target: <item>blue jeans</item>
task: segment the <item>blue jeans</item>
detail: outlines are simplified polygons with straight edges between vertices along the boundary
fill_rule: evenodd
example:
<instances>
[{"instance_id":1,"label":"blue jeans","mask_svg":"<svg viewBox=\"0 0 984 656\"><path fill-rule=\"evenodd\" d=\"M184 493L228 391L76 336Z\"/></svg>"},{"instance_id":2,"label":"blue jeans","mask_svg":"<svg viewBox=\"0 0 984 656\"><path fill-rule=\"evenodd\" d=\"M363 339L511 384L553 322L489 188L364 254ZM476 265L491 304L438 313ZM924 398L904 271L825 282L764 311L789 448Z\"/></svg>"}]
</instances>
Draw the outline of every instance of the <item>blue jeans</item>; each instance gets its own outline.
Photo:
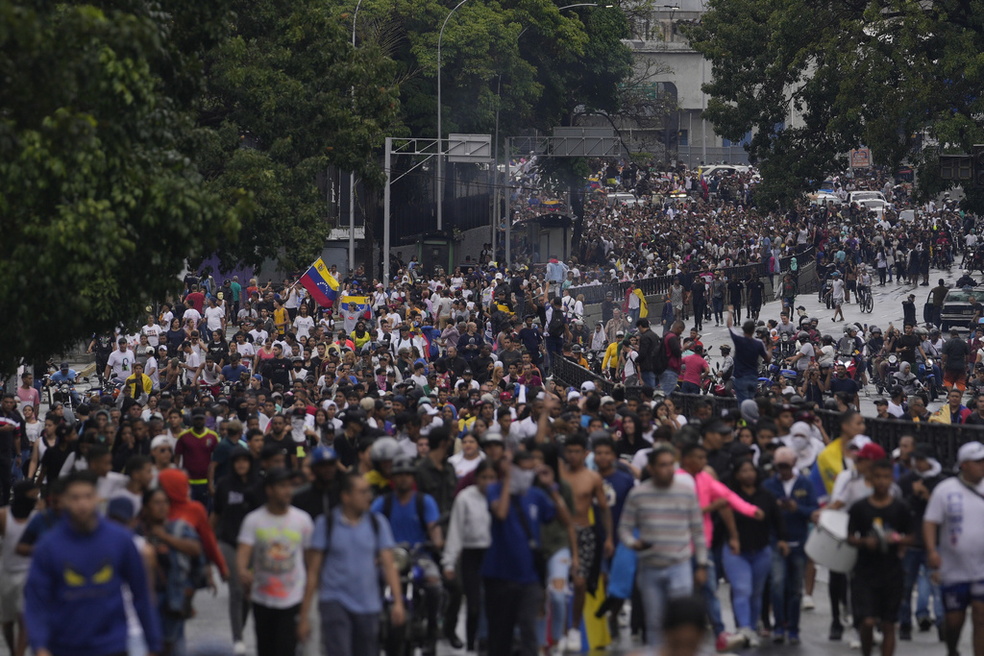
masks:
<instances>
[{"instance_id":1,"label":"blue jeans","mask_svg":"<svg viewBox=\"0 0 984 656\"><path fill-rule=\"evenodd\" d=\"M191 484L190 487L192 500L198 501L203 504L208 512L211 512L211 498L209 494L208 483L204 483L202 484Z\"/></svg>"},{"instance_id":2,"label":"blue jeans","mask_svg":"<svg viewBox=\"0 0 984 656\"><path fill-rule=\"evenodd\" d=\"M743 376L734 378L734 383L733 385L739 406L745 399L755 399L758 382L757 376Z\"/></svg>"},{"instance_id":3,"label":"blue jeans","mask_svg":"<svg viewBox=\"0 0 984 656\"><path fill-rule=\"evenodd\" d=\"M670 396L676 388L679 377L679 372L668 369L659 375L659 385L663 392L664 396Z\"/></svg>"},{"instance_id":4,"label":"blue jeans","mask_svg":"<svg viewBox=\"0 0 984 656\"><path fill-rule=\"evenodd\" d=\"M661 627L663 615L668 601L676 598L687 597L693 593L693 567L689 560L664 568L647 567L640 565L637 572L637 583L643 602L647 635L646 644L658 646L662 641Z\"/></svg>"},{"instance_id":5,"label":"blue jeans","mask_svg":"<svg viewBox=\"0 0 984 656\"><path fill-rule=\"evenodd\" d=\"M649 386L655 388L656 386L656 377L655 372L651 371L640 371L640 375L643 385Z\"/></svg>"},{"instance_id":6,"label":"blue jeans","mask_svg":"<svg viewBox=\"0 0 984 656\"><path fill-rule=\"evenodd\" d=\"M564 340L563 337L552 337L548 335L544 337L548 362L546 363L548 368L552 367L554 357L563 357L562 354Z\"/></svg>"},{"instance_id":7,"label":"blue jeans","mask_svg":"<svg viewBox=\"0 0 984 656\"><path fill-rule=\"evenodd\" d=\"M701 390L700 386L694 383L684 381L681 385L681 392L684 394L700 394Z\"/></svg>"},{"instance_id":8,"label":"blue jeans","mask_svg":"<svg viewBox=\"0 0 984 656\"><path fill-rule=\"evenodd\" d=\"M721 616L721 611L720 602L717 596L718 580L717 569L712 555L709 549L706 580L700 591L705 603L715 637L724 632L724 625Z\"/></svg>"},{"instance_id":9,"label":"blue jeans","mask_svg":"<svg viewBox=\"0 0 984 656\"><path fill-rule=\"evenodd\" d=\"M547 562L547 606L549 610L551 637L555 643L564 636L568 615L568 599L569 589L568 582L571 564L571 552L569 548L562 548L553 554ZM537 622L538 645L547 646L546 633L547 624L545 617Z\"/></svg>"},{"instance_id":10,"label":"blue jeans","mask_svg":"<svg viewBox=\"0 0 984 656\"><path fill-rule=\"evenodd\" d=\"M788 556L784 557L776 550L773 555L771 577L771 597L776 631L785 631L791 636L798 636L799 632L800 610L805 569L807 560L803 546L791 547Z\"/></svg>"},{"instance_id":11,"label":"blue jeans","mask_svg":"<svg viewBox=\"0 0 984 656\"><path fill-rule=\"evenodd\" d=\"M628 309L628 313L629 321L630 328L636 328L636 323L640 317L641 310L641 306L633 309Z\"/></svg>"},{"instance_id":12,"label":"blue jeans","mask_svg":"<svg viewBox=\"0 0 984 656\"><path fill-rule=\"evenodd\" d=\"M715 319L716 323L723 323L724 321L723 313L724 305L724 297L712 297L712 305Z\"/></svg>"},{"instance_id":13,"label":"blue jeans","mask_svg":"<svg viewBox=\"0 0 984 656\"><path fill-rule=\"evenodd\" d=\"M772 563L772 551L770 547L751 552L743 552L735 556L726 543L723 550L722 557L725 570L732 589L732 603L738 628L747 628L754 629L761 613L762 597Z\"/></svg>"},{"instance_id":14,"label":"blue jeans","mask_svg":"<svg viewBox=\"0 0 984 656\"><path fill-rule=\"evenodd\" d=\"M919 592L916 613L917 621L929 617L928 594L924 595L923 584L921 573L926 564L926 553L924 549L908 548L903 558L903 566L905 574L902 601L899 611L899 624L912 626L912 614L911 601L913 587L919 582ZM927 577L928 592L933 598L933 612L937 626L941 624L944 612L940 590L939 586L931 582Z\"/></svg>"}]
</instances>

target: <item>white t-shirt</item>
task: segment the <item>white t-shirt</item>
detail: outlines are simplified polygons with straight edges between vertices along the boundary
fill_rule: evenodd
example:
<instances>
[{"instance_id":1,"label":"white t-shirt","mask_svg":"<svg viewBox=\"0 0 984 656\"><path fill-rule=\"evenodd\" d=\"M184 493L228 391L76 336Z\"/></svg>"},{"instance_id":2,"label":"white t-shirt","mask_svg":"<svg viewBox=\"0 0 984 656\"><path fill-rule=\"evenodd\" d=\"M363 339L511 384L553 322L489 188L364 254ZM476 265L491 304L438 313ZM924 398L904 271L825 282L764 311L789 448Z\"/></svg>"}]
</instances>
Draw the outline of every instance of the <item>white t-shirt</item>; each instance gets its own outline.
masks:
<instances>
[{"instance_id":1,"label":"white t-shirt","mask_svg":"<svg viewBox=\"0 0 984 656\"><path fill-rule=\"evenodd\" d=\"M939 551L941 558L940 576L943 584L971 582L978 583L984 580L984 521L984 499L978 495L984 494L984 481L976 486L976 494L957 478L949 478L939 483L933 490L924 515L924 520L939 525Z\"/></svg>"},{"instance_id":2,"label":"white t-shirt","mask_svg":"<svg viewBox=\"0 0 984 656\"><path fill-rule=\"evenodd\" d=\"M304 551L310 547L314 526L309 514L290 505L284 515L274 515L264 506L248 514L243 521L238 538L239 543L253 547L251 562L254 574L254 582L250 594L253 602L269 608L286 609L301 603L305 589L306 577Z\"/></svg>"},{"instance_id":3,"label":"white t-shirt","mask_svg":"<svg viewBox=\"0 0 984 656\"><path fill-rule=\"evenodd\" d=\"M133 351L129 350L125 352L118 350L111 353L107 361L108 366L110 366L113 378L125 379L132 374L132 366L135 360Z\"/></svg>"},{"instance_id":4,"label":"white t-shirt","mask_svg":"<svg viewBox=\"0 0 984 656\"><path fill-rule=\"evenodd\" d=\"M187 308L182 316L182 323L185 324L190 320L194 320L194 325L197 326L201 320L202 316L200 312L193 308Z\"/></svg>"},{"instance_id":5,"label":"white t-shirt","mask_svg":"<svg viewBox=\"0 0 984 656\"><path fill-rule=\"evenodd\" d=\"M222 322L225 316L225 312L223 308L217 306L206 308L204 313L209 331L218 331L222 330Z\"/></svg>"},{"instance_id":6,"label":"white t-shirt","mask_svg":"<svg viewBox=\"0 0 984 656\"><path fill-rule=\"evenodd\" d=\"M458 479L462 478L476 469L481 461L485 459L485 454L479 451L479 456L473 459L469 460L464 457L463 451L448 457L448 462L453 468Z\"/></svg>"},{"instance_id":7,"label":"white t-shirt","mask_svg":"<svg viewBox=\"0 0 984 656\"><path fill-rule=\"evenodd\" d=\"M313 318L309 316L304 316L298 315L293 322L293 326L297 337L309 337L315 326L315 323Z\"/></svg>"},{"instance_id":8,"label":"white t-shirt","mask_svg":"<svg viewBox=\"0 0 984 656\"><path fill-rule=\"evenodd\" d=\"M157 324L152 325L144 325L140 332L147 337L149 345L155 347L159 346L159 337L162 332L161 326Z\"/></svg>"},{"instance_id":9,"label":"white t-shirt","mask_svg":"<svg viewBox=\"0 0 984 656\"><path fill-rule=\"evenodd\" d=\"M254 344L261 346L264 344L269 334L266 330L258 329L255 328L249 331L249 333L254 339Z\"/></svg>"},{"instance_id":10,"label":"white t-shirt","mask_svg":"<svg viewBox=\"0 0 984 656\"><path fill-rule=\"evenodd\" d=\"M147 360L144 366L144 370L150 378L155 389L159 388L159 371L157 359L151 355Z\"/></svg>"}]
</instances>

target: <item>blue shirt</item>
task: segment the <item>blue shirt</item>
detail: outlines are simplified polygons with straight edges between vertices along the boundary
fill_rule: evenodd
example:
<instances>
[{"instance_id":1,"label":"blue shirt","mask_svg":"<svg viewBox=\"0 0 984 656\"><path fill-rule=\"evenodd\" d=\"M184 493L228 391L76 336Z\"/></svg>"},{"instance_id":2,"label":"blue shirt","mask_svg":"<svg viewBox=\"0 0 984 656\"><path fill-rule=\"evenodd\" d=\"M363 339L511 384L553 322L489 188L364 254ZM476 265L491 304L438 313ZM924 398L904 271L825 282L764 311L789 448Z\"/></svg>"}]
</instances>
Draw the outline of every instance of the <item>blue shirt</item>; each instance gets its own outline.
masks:
<instances>
[{"instance_id":1,"label":"blue shirt","mask_svg":"<svg viewBox=\"0 0 984 656\"><path fill-rule=\"evenodd\" d=\"M378 569L376 562L377 553L381 550L394 548L394 542L389 523L384 516L377 514L378 537L375 532L368 514L364 515L357 525L352 525L342 518L340 509L336 508L333 512L331 543L320 573L319 601L336 601L350 612L358 614L380 613L382 609ZM327 517L323 513L316 520L310 548L323 551L326 547Z\"/></svg>"},{"instance_id":2,"label":"blue shirt","mask_svg":"<svg viewBox=\"0 0 984 656\"><path fill-rule=\"evenodd\" d=\"M553 502L540 488L532 487L520 498L514 496L505 522L493 516L491 533L493 541L486 554L480 574L486 578L506 580L527 584L538 584L539 579L534 567L533 557L524 528L517 513L517 505L525 513L532 538L539 544L540 526L553 520L557 510ZM487 492L487 497L490 505L500 497L502 491L499 482L490 486Z\"/></svg>"},{"instance_id":3,"label":"blue shirt","mask_svg":"<svg viewBox=\"0 0 984 656\"><path fill-rule=\"evenodd\" d=\"M603 488L606 495L606 499L612 515L612 525L617 528L626 498L635 484L635 479L630 473L622 469L616 464L614 471L608 476L603 476ZM612 537L617 545L618 539L617 533Z\"/></svg>"},{"instance_id":4,"label":"blue shirt","mask_svg":"<svg viewBox=\"0 0 984 656\"><path fill-rule=\"evenodd\" d=\"M234 367L231 365L225 365L222 369L221 373L227 381L236 382L240 380L242 374L248 373L248 368L241 364Z\"/></svg>"},{"instance_id":5,"label":"blue shirt","mask_svg":"<svg viewBox=\"0 0 984 656\"><path fill-rule=\"evenodd\" d=\"M758 377L758 358L765 358L766 354L764 345L760 340L745 336L739 329L731 328L729 332L735 345L734 363L734 378L753 377Z\"/></svg>"},{"instance_id":6,"label":"blue shirt","mask_svg":"<svg viewBox=\"0 0 984 656\"><path fill-rule=\"evenodd\" d=\"M65 518L45 534L35 547L25 589L25 618L31 647L34 653L45 647L55 656L102 656L106 654L127 653L128 624L124 607L123 585L130 586L133 605L140 620L150 652L160 652L162 638L158 614L149 601L151 593L143 561L133 541L133 535L119 525L100 518L92 533L78 533Z\"/></svg>"},{"instance_id":7,"label":"blue shirt","mask_svg":"<svg viewBox=\"0 0 984 656\"><path fill-rule=\"evenodd\" d=\"M428 537L423 528L417 512L416 491L405 505L400 503L394 492L392 503L392 510L389 519L394 541L398 543L405 542L412 546L426 542ZM439 509L435 500L432 496L425 494L423 506L424 512L424 524L428 526L438 521L440 517ZM386 495L382 495L373 502L371 508L372 512L383 515Z\"/></svg>"},{"instance_id":8,"label":"blue shirt","mask_svg":"<svg viewBox=\"0 0 984 656\"><path fill-rule=\"evenodd\" d=\"M77 378L77 374L74 369L69 369L67 375L62 374L61 370L57 371L50 376L50 381L53 383L59 383L66 382L75 383Z\"/></svg>"}]
</instances>

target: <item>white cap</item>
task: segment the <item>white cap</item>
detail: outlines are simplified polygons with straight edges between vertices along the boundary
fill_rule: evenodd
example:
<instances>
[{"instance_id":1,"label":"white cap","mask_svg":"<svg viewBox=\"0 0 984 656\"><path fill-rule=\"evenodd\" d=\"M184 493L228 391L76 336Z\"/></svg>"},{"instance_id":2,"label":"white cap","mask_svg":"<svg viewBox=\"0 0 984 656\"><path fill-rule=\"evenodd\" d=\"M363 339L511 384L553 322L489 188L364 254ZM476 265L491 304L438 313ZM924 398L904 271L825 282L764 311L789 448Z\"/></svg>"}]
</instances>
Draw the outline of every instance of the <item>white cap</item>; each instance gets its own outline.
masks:
<instances>
[{"instance_id":1,"label":"white cap","mask_svg":"<svg viewBox=\"0 0 984 656\"><path fill-rule=\"evenodd\" d=\"M980 442L974 441L963 444L958 451L958 463L961 464L965 462L984 460L984 445Z\"/></svg>"},{"instance_id":2,"label":"white cap","mask_svg":"<svg viewBox=\"0 0 984 656\"><path fill-rule=\"evenodd\" d=\"M567 401L569 402L573 400L581 398L581 394L575 390L571 390L567 395Z\"/></svg>"},{"instance_id":3,"label":"white cap","mask_svg":"<svg viewBox=\"0 0 984 656\"><path fill-rule=\"evenodd\" d=\"M867 436L863 435L857 435L849 442L848 447L857 450L861 449L866 445L872 442L871 438Z\"/></svg>"},{"instance_id":4,"label":"white cap","mask_svg":"<svg viewBox=\"0 0 984 656\"><path fill-rule=\"evenodd\" d=\"M151 450L155 449L161 446L171 446L171 442L169 438L165 435L158 435L151 440L150 446Z\"/></svg>"},{"instance_id":5,"label":"white cap","mask_svg":"<svg viewBox=\"0 0 984 656\"><path fill-rule=\"evenodd\" d=\"M590 391L594 391L597 387L593 381L586 381L581 384L580 389L582 393L586 393Z\"/></svg>"}]
</instances>

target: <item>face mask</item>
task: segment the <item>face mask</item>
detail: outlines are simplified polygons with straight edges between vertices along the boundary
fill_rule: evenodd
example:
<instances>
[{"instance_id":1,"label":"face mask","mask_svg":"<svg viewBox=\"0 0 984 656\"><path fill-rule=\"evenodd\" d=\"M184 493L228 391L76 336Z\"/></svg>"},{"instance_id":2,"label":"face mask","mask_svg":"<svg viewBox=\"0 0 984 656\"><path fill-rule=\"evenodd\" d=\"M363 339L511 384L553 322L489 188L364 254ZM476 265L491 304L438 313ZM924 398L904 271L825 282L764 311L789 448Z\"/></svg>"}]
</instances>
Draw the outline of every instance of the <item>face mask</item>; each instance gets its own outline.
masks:
<instances>
[{"instance_id":1,"label":"face mask","mask_svg":"<svg viewBox=\"0 0 984 656\"><path fill-rule=\"evenodd\" d=\"M807 437L799 436L792 436L792 445L793 449L797 452L803 452L807 447L809 443L809 439Z\"/></svg>"},{"instance_id":2,"label":"face mask","mask_svg":"<svg viewBox=\"0 0 984 656\"><path fill-rule=\"evenodd\" d=\"M510 480L510 495L524 496L532 485L536 475L535 470L531 469L529 470L523 469L517 466L513 465Z\"/></svg>"}]
</instances>

